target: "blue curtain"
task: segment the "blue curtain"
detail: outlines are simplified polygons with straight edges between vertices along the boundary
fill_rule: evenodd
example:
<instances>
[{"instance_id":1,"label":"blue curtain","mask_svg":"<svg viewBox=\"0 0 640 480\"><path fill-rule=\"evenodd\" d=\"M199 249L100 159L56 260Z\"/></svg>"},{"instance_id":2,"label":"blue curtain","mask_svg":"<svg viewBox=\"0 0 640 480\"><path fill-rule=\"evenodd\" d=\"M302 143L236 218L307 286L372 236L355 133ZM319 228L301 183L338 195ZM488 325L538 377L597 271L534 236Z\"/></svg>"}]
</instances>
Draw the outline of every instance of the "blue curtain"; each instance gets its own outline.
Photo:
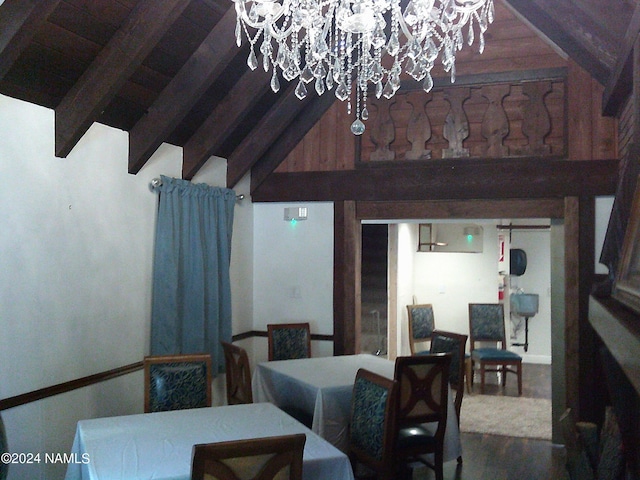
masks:
<instances>
[{"instance_id":1,"label":"blue curtain","mask_svg":"<svg viewBox=\"0 0 640 480\"><path fill-rule=\"evenodd\" d=\"M159 195L159 201L154 254L151 335L151 354L156 355L205 352L211 353L214 372L224 372L224 357L220 344L220 340L229 341L231 337L231 294L229 272L233 218L236 198L233 190L192 183L185 180L162 176L160 185L153 188Z\"/></svg>"}]
</instances>

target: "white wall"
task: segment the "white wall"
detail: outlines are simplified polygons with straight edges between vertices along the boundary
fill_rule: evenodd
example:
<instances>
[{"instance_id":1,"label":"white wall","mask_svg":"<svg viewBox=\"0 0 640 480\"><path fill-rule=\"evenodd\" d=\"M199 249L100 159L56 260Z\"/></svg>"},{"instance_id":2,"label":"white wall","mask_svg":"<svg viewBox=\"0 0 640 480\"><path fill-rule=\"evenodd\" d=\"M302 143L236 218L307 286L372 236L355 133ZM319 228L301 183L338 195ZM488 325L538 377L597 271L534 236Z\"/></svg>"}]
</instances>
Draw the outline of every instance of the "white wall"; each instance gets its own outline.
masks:
<instances>
[{"instance_id":1,"label":"white wall","mask_svg":"<svg viewBox=\"0 0 640 480\"><path fill-rule=\"evenodd\" d=\"M3 220L0 245L0 399L139 361L148 350L152 260L157 197L148 190L150 179L163 175L181 177L181 149L164 144L137 175L127 174L128 140L127 133L95 123L65 160L54 156L54 111L0 95L0 208ZM23 453L69 453L78 419L142 412L142 373L137 373L2 412L11 451ZM251 203L236 208L236 222L249 233L234 233L232 251L232 290L234 294L234 315L250 326L251 316ZM9 479L55 479L64 477L65 465L10 466ZM210 161L193 181L224 186L227 162ZM249 189L245 179L239 187Z\"/></svg>"},{"instance_id":2,"label":"white wall","mask_svg":"<svg viewBox=\"0 0 640 480\"><path fill-rule=\"evenodd\" d=\"M519 248L525 251L527 258L527 268L522 276L510 276L511 292L522 291L539 295L539 313L529 319L529 345L528 352L524 352L524 347L512 347L512 349L523 356L523 361L534 363L551 363L551 297L550 230L513 230L511 236L511 248ZM509 309L505 307L505 316L508 322L511 318L511 326L520 325L517 339L511 339L516 343L525 343L525 322L523 318L509 313ZM513 220L513 224L527 224L544 223L548 225L549 221L540 222L521 220Z\"/></svg>"},{"instance_id":3,"label":"white wall","mask_svg":"<svg viewBox=\"0 0 640 480\"><path fill-rule=\"evenodd\" d=\"M312 334L333 334L333 237L334 214L333 203L254 203L254 244L253 325L256 330L266 330L266 324L309 321ZM308 219L292 224L284 220L285 207L308 207ZM312 355L317 356L333 355L333 342L313 341L312 346ZM257 339L254 343L254 362L267 360L267 339Z\"/></svg>"}]
</instances>

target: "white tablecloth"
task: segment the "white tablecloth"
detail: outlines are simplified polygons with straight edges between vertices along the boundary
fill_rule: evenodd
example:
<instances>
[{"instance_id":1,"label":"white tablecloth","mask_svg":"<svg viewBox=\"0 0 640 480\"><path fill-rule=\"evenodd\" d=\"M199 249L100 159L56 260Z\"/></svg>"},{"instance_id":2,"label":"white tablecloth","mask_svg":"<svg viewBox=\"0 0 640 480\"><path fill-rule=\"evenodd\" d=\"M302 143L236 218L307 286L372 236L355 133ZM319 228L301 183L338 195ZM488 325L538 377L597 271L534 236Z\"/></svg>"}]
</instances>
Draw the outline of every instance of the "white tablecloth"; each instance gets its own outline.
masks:
<instances>
[{"instance_id":1,"label":"white tablecloth","mask_svg":"<svg viewBox=\"0 0 640 480\"><path fill-rule=\"evenodd\" d=\"M348 430L353 385L358 368L364 368L389 378L394 376L394 362L381 357L368 354L351 355L266 362L257 365L252 379L252 386L254 401L263 402L267 401L279 406L293 405L313 415L312 430L340 449L346 451L348 444ZM454 460L461 455L460 436L452 396L449 395L447 424L445 438L444 461Z\"/></svg>"},{"instance_id":2,"label":"white tablecloth","mask_svg":"<svg viewBox=\"0 0 640 480\"><path fill-rule=\"evenodd\" d=\"M78 423L72 450L79 462L69 465L65 480L190 480L192 448L194 444L300 433L305 433L307 437L303 457L303 476L305 480L353 480L353 473L346 455L270 403L256 403L248 405L240 405L184 410L84 420Z\"/></svg>"}]
</instances>

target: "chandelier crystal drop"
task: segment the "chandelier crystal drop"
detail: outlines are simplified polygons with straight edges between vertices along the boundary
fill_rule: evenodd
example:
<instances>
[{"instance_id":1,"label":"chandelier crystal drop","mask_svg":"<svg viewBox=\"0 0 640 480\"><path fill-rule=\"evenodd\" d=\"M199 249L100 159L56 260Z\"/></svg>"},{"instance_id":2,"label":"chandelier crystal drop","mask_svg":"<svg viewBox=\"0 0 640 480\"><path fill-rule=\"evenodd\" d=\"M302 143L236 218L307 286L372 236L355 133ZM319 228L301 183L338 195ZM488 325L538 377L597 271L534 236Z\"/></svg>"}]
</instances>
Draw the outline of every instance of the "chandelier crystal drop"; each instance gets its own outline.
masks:
<instances>
[{"instance_id":1,"label":"chandelier crystal drop","mask_svg":"<svg viewBox=\"0 0 640 480\"><path fill-rule=\"evenodd\" d=\"M494 17L494 0L409 0L403 12L400 0L234 0L237 16L235 35L238 47L245 36L251 46L246 64L254 71L261 62L265 72L272 70L271 87L275 93L280 89L279 74L287 81L297 80L296 96L303 100L313 89L320 95L335 88L335 96L342 101L350 99L355 88L356 94L356 118L351 127L352 134L361 135L365 129L364 122L368 118L367 93L370 83L377 98L392 98L399 89L402 72L421 82L426 92L433 88L432 68L439 56L445 70L455 83L455 54L467 43L470 47L478 38L478 49L481 54L485 45L484 34ZM263 57L259 63L258 54Z\"/></svg>"}]
</instances>

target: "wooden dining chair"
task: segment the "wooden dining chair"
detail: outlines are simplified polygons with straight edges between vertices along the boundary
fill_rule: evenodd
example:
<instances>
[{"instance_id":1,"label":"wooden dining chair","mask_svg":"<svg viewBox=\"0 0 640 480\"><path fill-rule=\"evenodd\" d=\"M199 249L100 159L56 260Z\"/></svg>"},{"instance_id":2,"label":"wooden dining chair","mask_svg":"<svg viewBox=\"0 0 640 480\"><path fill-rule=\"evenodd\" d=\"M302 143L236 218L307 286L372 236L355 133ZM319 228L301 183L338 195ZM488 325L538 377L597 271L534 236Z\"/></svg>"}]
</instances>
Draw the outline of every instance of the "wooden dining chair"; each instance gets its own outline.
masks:
<instances>
[{"instance_id":1,"label":"wooden dining chair","mask_svg":"<svg viewBox=\"0 0 640 480\"><path fill-rule=\"evenodd\" d=\"M449 383L452 389L456 391L454 402L457 418L459 424L461 406L463 398L465 383L465 367L466 347L468 336L463 334L456 333L440 330L434 330L432 336L430 348L430 353L449 353L452 355L449 373Z\"/></svg>"},{"instance_id":2,"label":"wooden dining chair","mask_svg":"<svg viewBox=\"0 0 640 480\"><path fill-rule=\"evenodd\" d=\"M425 351L417 348L417 344L431 341L431 336L435 326L434 316L432 304L413 304L407 305L408 319L408 324L410 347L411 354L414 355Z\"/></svg>"},{"instance_id":3,"label":"wooden dining chair","mask_svg":"<svg viewBox=\"0 0 640 480\"><path fill-rule=\"evenodd\" d=\"M394 441L395 428L394 419L394 413L397 391L397 385L395 381L374 373L365 369L359 369L356 375L353 389L349 429L348 453L356 478L361 478L362 467L367 468L367 477L372 475L381 480L395 480Z\"/></svg>"},{"instance_id":4,"label":"wooden dining chair","mask_svg":"<svg viewBox=\"0 0 640 480\"><path fill-rule=\"evenodd\" d=\"M480 371L481 380L480 385L480 391L484 394L485 378L485 372L496 372L500 374L502 386L506 386L506 379L508 372L517 375L518 389L518 394L522 395L522 357L518 354L507 349L504 314L504 306L500 303L493 304L469 303L469 332L471 360L474 367L477 365Z\"/></svg>"},{"instance_id":5,"label":"wooden dining chair","mask_svg":"<svg viewBox=\"0 0 640 480\"><path fill-rule=\"evenodd\" d=\"M311 358L311 344L310 323L300 323L268 324L268 361L307 358Z\"/></svg>"},{"instance_id":6,"label":"wooden dining chair","mask_svg":"<svg viewBox=\"0 0 640 480\"><path fill-rule=\"evenodd\" d=\"M221 342L223 349L225 360L227 402L229 405L240 404L253 403L250 364L246 350L236 345L226 342Z\"/></svg>"},{"instance_id":7,"label":"wooden dining chair","mask_svg":"<svg viewBox=\"0 0 640 480\"><path fill-rule=\"evenodd\" d=\"M398 385L398 397L395 415L396 431L395 456L397 464L398 478L411 478L409 465L419 462L433 469L437 480L443 480L444 440L448 412L449 372L452 356L448 352L415 356L397 357L395 363L394 378ZM424 454L434 454L434 462L427 461ZM435 423L433 431L425 427L425 423Z\"/></svg>"},{"instance_id":8,"label":"wooden dining chair","mask_svg":"<svg viewBox=\"0 0 640 480\"><path fill-rule=\"evenodd\" d=\"M193 450L191 480L302 480L303 460L303 453L306 440L306 434L297 434L204 444L195 444Z\"/></svg>"},{"instance_id":9,"label":"wooden dining chair","mask_svg":"<svg viewBox=\"0 0 640 480\"><path fill-rule=\"evenodd\" d=\"M211 356L207 354L182 354L178 355L146 356L143 361L144 369L144 413L202 407L210 407L212 403L211 390Z\"/></svg>"}]
</instances>

